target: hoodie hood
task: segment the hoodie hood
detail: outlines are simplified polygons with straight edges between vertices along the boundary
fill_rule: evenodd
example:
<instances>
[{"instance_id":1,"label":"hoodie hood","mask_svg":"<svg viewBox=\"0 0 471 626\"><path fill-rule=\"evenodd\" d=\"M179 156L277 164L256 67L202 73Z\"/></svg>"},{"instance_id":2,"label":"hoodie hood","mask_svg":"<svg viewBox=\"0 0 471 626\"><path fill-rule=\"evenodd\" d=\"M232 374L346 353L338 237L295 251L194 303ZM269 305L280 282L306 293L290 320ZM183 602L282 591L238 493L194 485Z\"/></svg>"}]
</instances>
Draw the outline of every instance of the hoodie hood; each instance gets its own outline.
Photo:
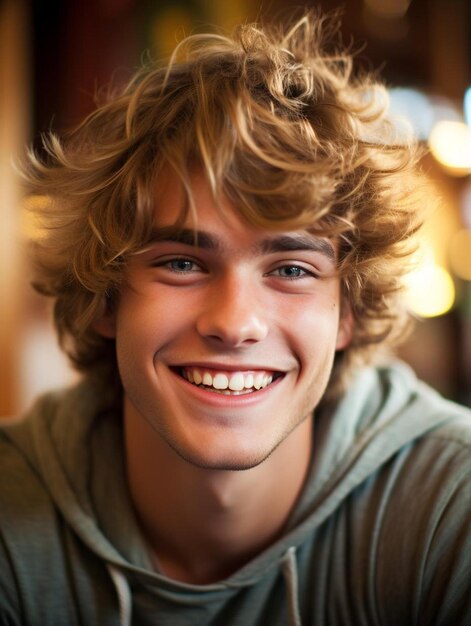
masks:
<instances>
[{"instance_id":1,"label":"hoodie hood","mask_svg":"<svg viewBox=\"0 0 471 626\"><path fill-rule=\"evenodd\" d=\"M401 448L427 433L463 416L461 408L442 399L432 390L418 381L407 366L396 363L388 367L362 370L334 410L320 414L315 418L313 456L308 478L303 492L288 522L284 536L270 547L227 579L211 585L199 586L173 581L155 572L131 505L125 479L121 416L113 407L113 400L86 380L70 390L49 394L41 398L32 409L27 420L9 430L9 436L41 477L52 499L71 529L90 550L106 562L119 600L121 625L130 624L132 596L128 580L151 587L156 594L183 604L203 590L215 601L223 601L238 588L253 585L263 577L276 576L281 571L284 577L291 625L301 624L298 604L296 552L310 534L326 520L357 487L375 473Z\"/></svg>"}]
</instances>

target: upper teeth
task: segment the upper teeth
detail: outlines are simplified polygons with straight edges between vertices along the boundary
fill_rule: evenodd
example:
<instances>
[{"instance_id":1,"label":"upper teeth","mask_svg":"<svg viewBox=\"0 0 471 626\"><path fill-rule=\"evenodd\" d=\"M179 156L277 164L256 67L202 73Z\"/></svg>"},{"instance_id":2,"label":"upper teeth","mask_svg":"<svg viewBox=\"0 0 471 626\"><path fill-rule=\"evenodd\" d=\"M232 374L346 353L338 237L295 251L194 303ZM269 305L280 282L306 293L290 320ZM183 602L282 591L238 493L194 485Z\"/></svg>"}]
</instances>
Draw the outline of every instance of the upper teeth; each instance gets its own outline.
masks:
<instances>
[{"instance_id":1,"label":"upper teeth","mask_svg":"<svg viewBox=\"0 0 471 626\"><path fill-rule=\"evenodd\" d=\"M254 388L258 390L265 387L271 383L273 379L273 375L266 372L244 372L240 371L232 372L222 372L212 373L208 371L195 368L184 368L183 375L189 381L197 385L203 384L204 386L211 387L217 390L223 390L240 391Z\"/></svg>"}]
</instances>

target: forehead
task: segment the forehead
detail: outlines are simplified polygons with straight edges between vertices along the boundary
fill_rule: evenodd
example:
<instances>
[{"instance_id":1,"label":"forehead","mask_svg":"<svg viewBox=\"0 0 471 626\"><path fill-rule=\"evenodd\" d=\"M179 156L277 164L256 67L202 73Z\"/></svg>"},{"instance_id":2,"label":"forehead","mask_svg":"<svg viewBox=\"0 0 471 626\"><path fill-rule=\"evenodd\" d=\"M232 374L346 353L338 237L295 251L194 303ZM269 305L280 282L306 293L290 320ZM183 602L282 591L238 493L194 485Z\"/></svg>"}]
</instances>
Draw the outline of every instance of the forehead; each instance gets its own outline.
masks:
<instances>
[{"instance_id":1,"label":"forehead","mask_svg":"<svg viewBox=\"0 0 471 626\"><path fill-rule=\"evenodd\" d=\"M197 219L212 215L221 213L228 207L224 206L227 202L224 198L217 204L214 198L209 183L203 173L198 170L191 173L188 181L189 189L186 189L180 178L172 168L166 167L157 175L154 191L154 223L156 227L167 227L181 222L183 215L187 214L185 221L186 226L196 226L193 222ZM190 210L192 202L194 211Z\"/></svg>"},{"instance_id":2,"label":"forehead","mask_svg":"<svg viewBox=\"0 0 471 626\"><path fill-rule=\"evenodd\" d=\"M180 243L221 252L230 248L236 254L243 249L249 248L256 253L286 252L298 250L310 250L321 253L333 263L336 258L336 247L326 238L315 236L307 230L286 230L263 228L249 223L225 195L216 199L204 174L199 171L192 172L189 179L190 189L188 194L174 170L166 169L160 173L156 181L155 194L153 227L149 243L157 241L176 241Z\"/></svg>"}]
</instances>

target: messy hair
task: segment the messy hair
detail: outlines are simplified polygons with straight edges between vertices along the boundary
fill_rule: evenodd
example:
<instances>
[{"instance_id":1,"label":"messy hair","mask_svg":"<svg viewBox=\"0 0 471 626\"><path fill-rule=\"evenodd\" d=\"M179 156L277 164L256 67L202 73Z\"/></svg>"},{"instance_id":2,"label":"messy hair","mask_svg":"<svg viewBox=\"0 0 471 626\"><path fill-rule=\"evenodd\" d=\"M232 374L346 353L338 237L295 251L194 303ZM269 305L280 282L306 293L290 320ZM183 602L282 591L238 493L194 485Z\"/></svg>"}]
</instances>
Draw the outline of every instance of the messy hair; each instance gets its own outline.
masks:
<instances>
[{"instance_id":1,"label":"messy hair","mask_svg":"<svg viewBox=\"0 0 471 626\"><path fill-rule=\"evenodd\" d=\"M353 339L347 348L337 355L329 392L339 392L354 365L371 361L381 347L394 345L404 333L408 318L401 295L402 279L408 267L412 237L418 226L419 191L416 148L411 142L397 141L386 115L387 97L384 87L371 75L353 71L352 55L337 43L337 20L309 13L288 29L263 28L253 24L240 26L231 38L215 34L194 35L182 40L166 65L151 64L141 69L124 89L116 93L62 140L52 133L44 139L45 158L30 153L27 177L30 191L49 200L38 210L44 227L34 246L37 290L54 298L54 319L61 344L78 370L117 379L114 341L100 336L92 322L117 305L127 259L145 246L151 233L159 170L169 166L178 174L192 209L190 174L196 166L204 172L215 196L223 194L247 223L271 230L304 229L338 241L343 313L354 317Z\"/></svg>"}]
</instances>

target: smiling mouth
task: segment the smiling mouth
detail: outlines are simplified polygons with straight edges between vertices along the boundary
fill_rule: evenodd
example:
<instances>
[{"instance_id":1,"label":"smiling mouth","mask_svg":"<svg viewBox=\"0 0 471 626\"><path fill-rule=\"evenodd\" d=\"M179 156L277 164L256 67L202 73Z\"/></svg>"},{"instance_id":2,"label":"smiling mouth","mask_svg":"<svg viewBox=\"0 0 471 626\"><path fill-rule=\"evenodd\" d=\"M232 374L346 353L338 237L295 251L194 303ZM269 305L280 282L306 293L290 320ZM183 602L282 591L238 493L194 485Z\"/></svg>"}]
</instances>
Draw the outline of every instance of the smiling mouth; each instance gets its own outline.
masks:
<instances>
[{"instance_id":1,"label":"smiling mouth","mask_svg":"<svg viewBox=\"0 0 471 626\"><path fill-rule=\"evenodd\" d=\"M225 395L244 395L253 393L264 389L283 376L283 372L278 372L266 370L248 371L208 371L210 370L194 367L183 367L176 370L179 375L192 384L208 391Z\"/></svg>"}]
</instances>

